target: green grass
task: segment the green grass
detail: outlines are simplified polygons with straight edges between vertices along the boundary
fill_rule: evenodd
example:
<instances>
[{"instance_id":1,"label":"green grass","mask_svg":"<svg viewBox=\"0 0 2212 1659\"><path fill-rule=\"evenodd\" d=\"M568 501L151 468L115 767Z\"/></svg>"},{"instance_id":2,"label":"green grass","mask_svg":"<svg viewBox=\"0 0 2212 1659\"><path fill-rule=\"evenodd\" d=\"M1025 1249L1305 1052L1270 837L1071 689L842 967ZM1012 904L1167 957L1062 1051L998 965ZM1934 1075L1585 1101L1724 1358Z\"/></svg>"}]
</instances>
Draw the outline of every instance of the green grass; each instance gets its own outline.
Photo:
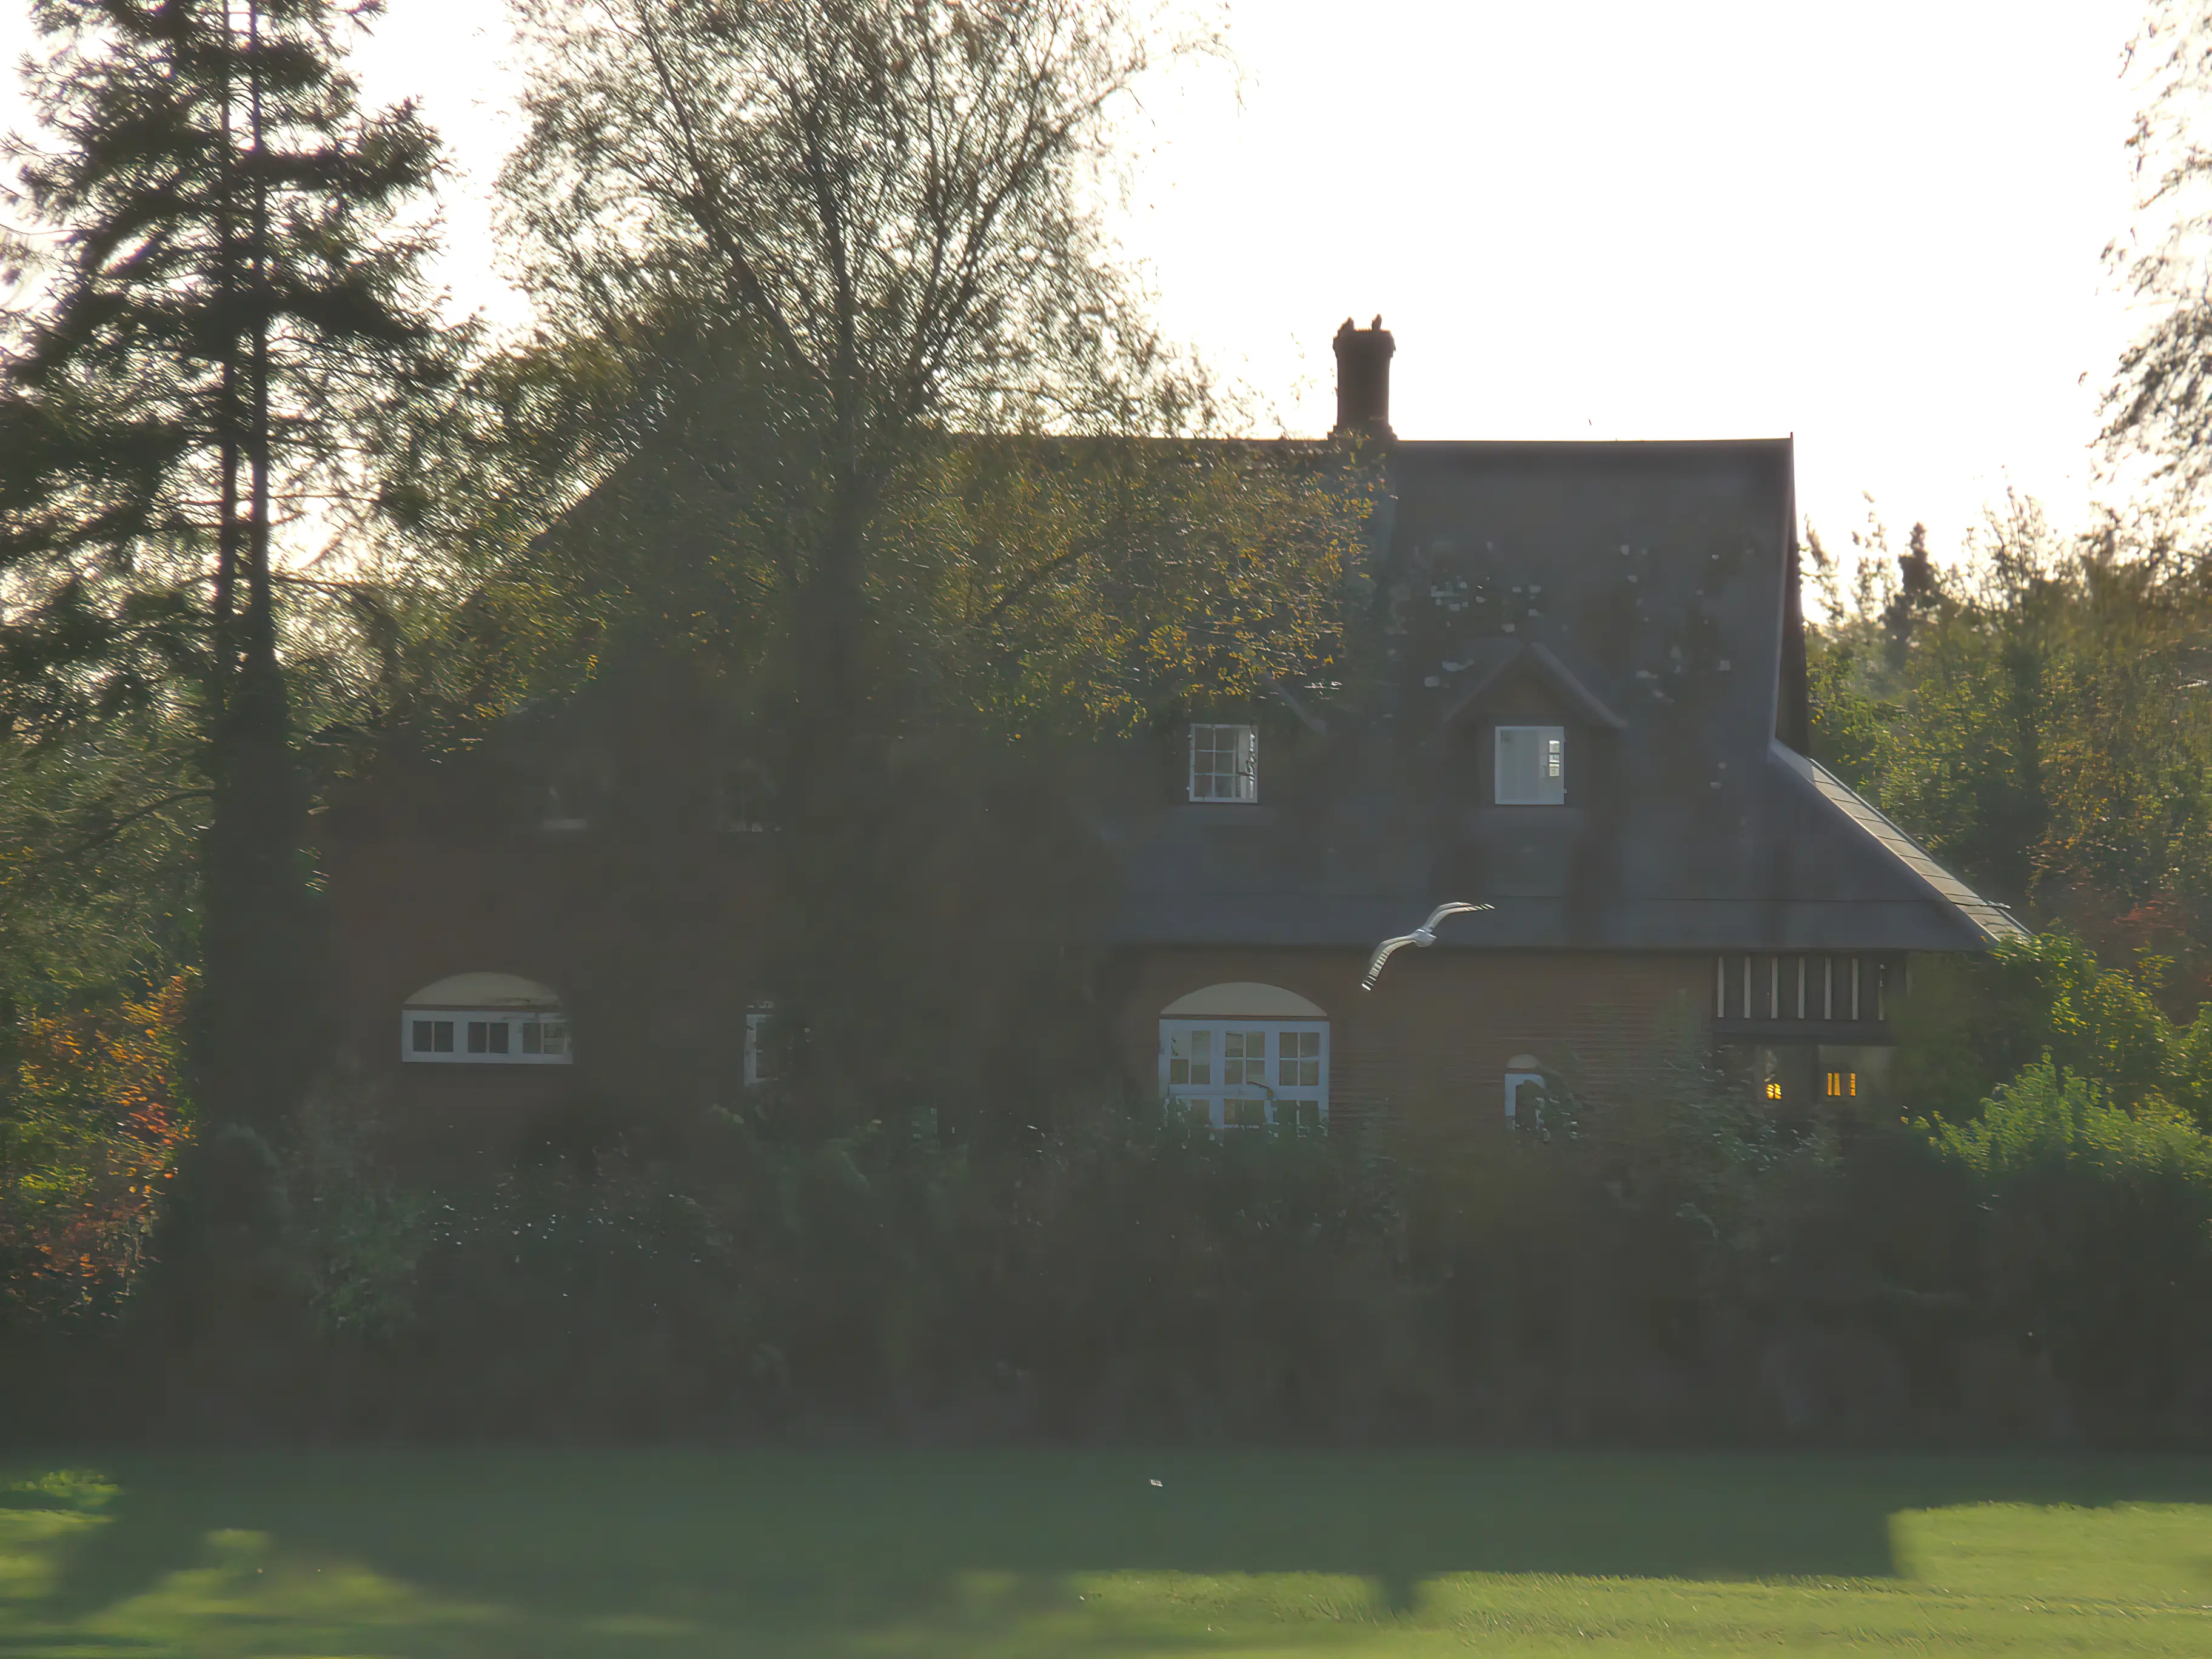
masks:
<instances>
[{"instance_id":1,"label":"green grass","mask_svg":"<svg viewBox=\"0 0 2212 1659\"><path fill-rule=\"evenodd\" d=\"M0 1482L0 1656L1092 1656L1149 1655L1729 1654L1854 1651L1976 1655L2212 1655L2212 1462L2199 1459L2069 1459L1813 1455L1009 1452L692 1454L497 1450L14 1458Z\"/></svg>"}]
</instances>

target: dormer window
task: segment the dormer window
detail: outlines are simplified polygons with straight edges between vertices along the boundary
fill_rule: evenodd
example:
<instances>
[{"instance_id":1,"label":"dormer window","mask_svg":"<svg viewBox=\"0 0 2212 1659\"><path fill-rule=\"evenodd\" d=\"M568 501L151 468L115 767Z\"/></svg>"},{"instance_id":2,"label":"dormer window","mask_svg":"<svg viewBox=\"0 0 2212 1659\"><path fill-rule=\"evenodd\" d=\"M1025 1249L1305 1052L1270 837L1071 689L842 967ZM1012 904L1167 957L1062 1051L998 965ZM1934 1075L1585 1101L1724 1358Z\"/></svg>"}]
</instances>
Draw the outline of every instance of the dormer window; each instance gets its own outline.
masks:
<instances>
[{"instance_id":1,"label":"dormer window","mask_svg":"<svg viewBox=\"0 0 2212 1659\"><path fill-rule=\"evenodd\" d=\"M722 834L762 834L772 827L775 792L765 769L754 763L742 763L724 771L715 782L714 826Z\"/></svg>"},{"instance_id":2,"label":"dormer window","mask_svg":"<svg viewBox=\"0 0 2212 1659\"><path fill-rule=\"evenodd\" d=\"M1194 802L1256 802L1256 728L1249 725L1194 724L1190 728L1189 799Z\"/></svg>"},{"instance_id":3,"label":"dormer window","mask_svg":"<svg viewBox=\"0 0 2212 1659\"><path fill-rule=\"evenodd\" d=\"M1495 802L1499 805L1565 805L1565 727L1558 726L1500 726L1495 728Z\"/></svg>"}]
</instances>

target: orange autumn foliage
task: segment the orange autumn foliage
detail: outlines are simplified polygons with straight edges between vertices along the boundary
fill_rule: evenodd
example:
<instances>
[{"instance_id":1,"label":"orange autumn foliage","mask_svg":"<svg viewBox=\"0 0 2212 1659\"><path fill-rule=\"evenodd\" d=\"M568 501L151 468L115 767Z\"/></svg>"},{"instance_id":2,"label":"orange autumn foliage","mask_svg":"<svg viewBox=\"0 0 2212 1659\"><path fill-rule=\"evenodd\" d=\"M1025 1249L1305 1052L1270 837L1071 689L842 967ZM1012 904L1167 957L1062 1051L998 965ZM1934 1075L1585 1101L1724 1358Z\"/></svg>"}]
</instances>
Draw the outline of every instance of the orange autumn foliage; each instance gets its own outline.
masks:
<instances>
[{"instance_id":1,"label":"orange autumn foliage","mask_svg":"<svg viewBox=\"0 0 2212 1659\"><path fill-rule=\"evenodd\" d=\"M0 1125L0 1309L47 1317L95 1313L111 1308L127 1292L141 1267L190 1125L182 1092L184 1022L190 977L180 973L144 1000L87 1012L26 1017L16 1031L17 1067Z\"/></svg>"}]
</instances>

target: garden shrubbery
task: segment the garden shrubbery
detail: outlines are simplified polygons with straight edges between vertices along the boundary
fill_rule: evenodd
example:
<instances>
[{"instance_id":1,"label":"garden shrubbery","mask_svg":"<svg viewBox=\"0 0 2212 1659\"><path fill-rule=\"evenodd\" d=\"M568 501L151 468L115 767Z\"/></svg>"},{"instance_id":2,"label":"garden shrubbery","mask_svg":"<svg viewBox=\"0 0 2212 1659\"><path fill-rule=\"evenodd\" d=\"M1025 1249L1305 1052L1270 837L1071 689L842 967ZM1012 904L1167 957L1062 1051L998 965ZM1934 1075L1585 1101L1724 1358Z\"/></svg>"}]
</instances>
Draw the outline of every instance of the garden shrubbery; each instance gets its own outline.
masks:
<instances>
[{"instance_id":1,"label":"garden shrubbery","mask_svg":"<svg viewBox=\"0 0 2212 1659\"><path fill-rule=\"evenodd\" d=\"M924 1113L826 1139L778 1133L769 1118L711 1109L666 1133L533 1157L493 1178L410 1186L377 1160L353 1098L319 1102L280 1163L278 1239L245 1261L159 1276L116 1321L79 1339L44 1400L16 1401L58 1433L128 1420L156 1435L955 1439L1166 1437L1221 1440L2204 1442L2212 1425L2212 1139L2171 1105L2118 1106L2104 1085L2039 1058L1967 1120L1780 1125L1685 1051L1630 1103L1559 1102L1541 1128L1401 1162L1385 1127L1326 1138L1209 1134L1145 1101L1094 1100L1026 1145L964 1145Z\"/></svg>"}]
</instances>

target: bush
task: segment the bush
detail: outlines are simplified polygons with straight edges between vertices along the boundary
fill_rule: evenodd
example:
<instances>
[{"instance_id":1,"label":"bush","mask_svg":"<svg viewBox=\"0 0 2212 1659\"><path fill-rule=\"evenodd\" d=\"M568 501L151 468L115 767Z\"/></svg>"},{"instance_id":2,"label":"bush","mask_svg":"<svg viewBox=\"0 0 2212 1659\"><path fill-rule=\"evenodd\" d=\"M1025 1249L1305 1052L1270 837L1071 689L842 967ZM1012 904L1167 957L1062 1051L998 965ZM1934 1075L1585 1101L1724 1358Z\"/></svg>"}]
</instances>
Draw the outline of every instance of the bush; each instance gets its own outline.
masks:
<instances>
[{"instance_id":1,"label":"bush","mask_svg":"<svg viewBox=\"0 0 2212 1659\"><path fill-rule=\"evenodd\" d=\"M2033 1062L1966 1121L1785 1124L1702 1062L1691 1042L1629 1102L1555 1099L1541 1131L1401 1159L1382 1120L1352 1133L1214 1135L1151 1102L1099 1098L1064 1105L1026 1146L947 1134L926 1110L824 1139L717 1109L647 1133L614 1128L495 1176L433 1187L404 1183L373 1158L364 1103L337 1090L308 1113L274 1172L277 1240L253 1261L163 1273L79 1359L86 1380L43 1395L86 1413L78 1434L126 1420L155 1433L594 1437L1202 1438L1338 1443L1403 1439L1682 1441L2212 1437L2212 1373L2200 1333L2212 1308L2212 1140L2171 1106L2127 1107L2047 1058Z\"/></svg>"},{"instance_id":2,"label":"bush","mask_svg":"<svg viewBox=\"0 0 2212 1659\"><path fill-rule=\"evenodd\" d=\"M2212 1139L2178 1109L2154 1100L2132 1111L2117 1106L2100 1084L2067 1072L2046 1055L1992 1097L1973 1122L1928 1126L1937 1155L1964 1175L1978 1235L1978 1260L1973 1263L1973 1322L1988 1337L2016 1345L2087 1400L2106 1409L2162 1413L2185 1400L2206 1356L2203 1322L2212 1308Z\"/></svg>"},{"instance_id":3,"label":"bush","mask_svg":"<svg viewBox=\"0 0 2212 1659\"><path fill-rule=\"evenodd\" d=\"M2061 928L2022 941L2004 943L1984 959L1930 959L1915 965L1912 994L1899 1007L1897 1086L1923 1111L1954 1120L1971 1118L1995 1090L2046 1054L2067 1071L2098 1085L2124 1107L2179 1106L2203 1127L2212 1127L2212 1003L2185 1026L2174 1024L2159 1005L2156 961L2131 974L2103 966L2083 940Z\"/></svg>"}]
</instances>

